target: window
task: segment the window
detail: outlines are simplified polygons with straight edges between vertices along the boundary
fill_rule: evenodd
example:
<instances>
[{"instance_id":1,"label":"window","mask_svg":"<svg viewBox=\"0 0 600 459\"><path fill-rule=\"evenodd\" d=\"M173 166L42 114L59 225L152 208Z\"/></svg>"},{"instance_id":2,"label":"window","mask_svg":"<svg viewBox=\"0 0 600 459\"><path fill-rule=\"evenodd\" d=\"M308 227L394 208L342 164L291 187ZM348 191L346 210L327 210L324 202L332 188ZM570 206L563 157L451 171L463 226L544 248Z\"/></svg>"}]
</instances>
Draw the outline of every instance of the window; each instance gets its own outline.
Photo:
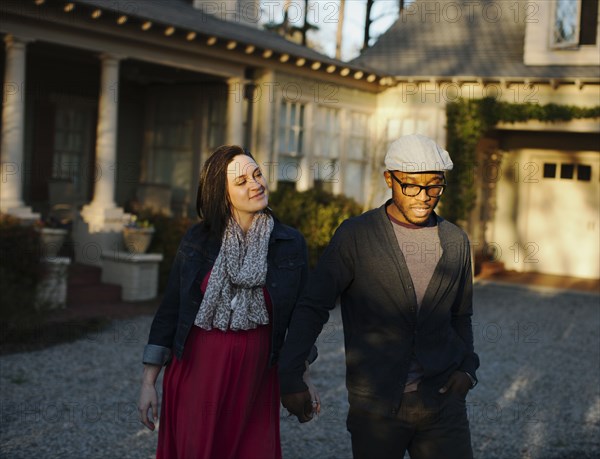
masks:
<instances>
[{"instance_id":1,"label":"window","mask_svg":"<svg viewBox=\"0 0 600 459\"><path fill-rule=\"evenodd\" d=\"M592 172L592 168L590 165L582 164L562 163L560 166L560 179L571 180L576 179L580 181L591 181ZM543 178L557 178L557 163L543 163Z\"/></svg>"},{"instance_id":2,"label":"window","mask_svg":"<svg viewBox=\"0 0 600 459\"><path fill-rule=\"evenodd\" d=\"M563 48L576 47L579 45L592 45L596 44L597 38L598 0L556 0L555 4L554 15L552 45L557 48Z\"/></svg>"},{"instance_id":3,"label":"window","mask_svg":"<svg viewBox=\"0 0 600 459\"><path fill-rule=\"evenodd\" d=\"M214 95L210 95L208 99L208 147L210 152L212 152L225 143L226 121L226 98L217 90Z\"/></svg>"},{"instance_id":4,"label":"window","mask_svg":"<svg viewBox=\"0 0 600 459\"><path fill-rule=\"evenodd\" d=\"M305 105L297 102L293 102L282 100L280 107L279 120L279 150L278 181L298 181L302 173L300 162L303 155L305 128Z\"/></svg>"},{"instance_id":5,"label":"window","mask_svg":"<svg viewBox=\"0 0 600 459\"><path fill-rule=\"evenodd\" d=\"M59 106L56 110L52 179L71 180L76 191L82 191L82 186L81 179L87 175L87 170L83 170L90 165L85 163L88 144L90 137L90 129L91 121L89 111L70 106Z\"/></svg>"},{"instance_id":6,"label":"window","mask_svg":"<svg viewBox=\"0 0 600 459\"><path fill-rule=\"evenodd\" d=\"M341 135L340 110L322 106L317 109L316 123L314 131L315 135L314 162L311 166L314 177L314 187L333 192L333 184L339 181L339 158L341 147L340 143Z\"/></svg>"},{"instance_id":7,"label":"window","mask_svg":"<svg viewBox=\"0 0 600 459\"><path fill-rule=\"evenodd\" d=\"M591 181L591 166L587 165L577 165L577 180L582 181Z\"/></svg>"},{"instance_id":8,"label":"window","mask_svg":"<svg viewBox=\"0 0 600 459\"><path fill-rule=\"evenodd\" d=\"M561 168L560 177L562 179L572 179L574 175L574 165L572 164L561 164Z\"/></svg>"},{"instance_id":9,"label":"window","mask_svg":"<svg viewBox=\"0 0 600 459\"><path fill-rule=\"evenodd\" d=\"M179 94L168 92L163 92L156 95L156 102L154 114L153 139L151 146L151 160L148 177L151 183L170 185L172 189L172 200L177 203L186 201L190 188L192 177L193 149L194 103L184 94Z\"/></svg>"},{"instance_id":10,"label":"window","mask_svg":"<svg viewBox=\"0 0 600 459\"><path fill-rule=\"evenodd\" d=\"M359 202L365 202L365 182L368 169L369 127L369 116L364 113L354 112L350 114L350 129L347 152L347 163L344 169L344 194L355 199Z\"/></svg>"},{"instance_id":11,"label":"window","mask_svg":"<svg viewBox=\"0 0 600 459\"><path fill-rule=\"evenodd\" d=\"M544 163L543 168L543 177L546 178L554 178L556 177L556 173L557 165L553 163Z\"/></svg>"}]
</instances>

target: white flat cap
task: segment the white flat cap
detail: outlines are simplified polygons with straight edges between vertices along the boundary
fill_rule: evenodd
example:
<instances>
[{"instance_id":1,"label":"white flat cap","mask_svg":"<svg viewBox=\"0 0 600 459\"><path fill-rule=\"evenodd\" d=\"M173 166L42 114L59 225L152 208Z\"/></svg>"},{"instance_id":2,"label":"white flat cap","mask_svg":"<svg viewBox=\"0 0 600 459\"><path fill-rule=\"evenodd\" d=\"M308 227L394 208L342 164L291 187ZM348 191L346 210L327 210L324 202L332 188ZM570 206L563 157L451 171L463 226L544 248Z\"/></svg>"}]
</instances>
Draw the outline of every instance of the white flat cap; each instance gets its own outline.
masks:
<instances>
[{"instance_id":1,"label":"white flat cap","mask_svg":"<svg viewBox=\"0 0 600 459\"><path fill-rule=\"evenodd\" d=\"M385 157L385 165L387 170L395 170L408 173L415 173L431 171L443 171L452 170L453 165L448 152L435 143L432 139L418 134L411 134L399 138L390 145Z\"/></svg>"}]
</instances>

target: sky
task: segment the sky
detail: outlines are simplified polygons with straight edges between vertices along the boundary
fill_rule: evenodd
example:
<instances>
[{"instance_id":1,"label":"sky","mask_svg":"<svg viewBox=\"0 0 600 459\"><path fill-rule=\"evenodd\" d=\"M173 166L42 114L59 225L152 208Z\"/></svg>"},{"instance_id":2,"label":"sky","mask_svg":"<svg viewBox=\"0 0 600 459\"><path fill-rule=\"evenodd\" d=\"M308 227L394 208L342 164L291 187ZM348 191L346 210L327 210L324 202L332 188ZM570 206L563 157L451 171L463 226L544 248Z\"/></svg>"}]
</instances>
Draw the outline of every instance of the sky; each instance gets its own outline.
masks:
<instances>
[{"instance_id":1,"label":"sky","mask_svg":"<svg viewBox=\"0 0 600 459\"><path fill-rule=\"evenodd\" d=\"M320 30L309 32L308 39L322 47L319 51L331 57L335 57L335 43L340 7L340 0L309 0L308 13L308 22L317 26ZM363 42L366 0L346 0L342 52L342 60L347 61L357 57ZM371 15L372 19L378 18L371 27L371 34L378 35L387 30L398 17L398 0L376 0ZM283 18L283 7L286 0L261 0L261 6L265 23L274 18L274 22L281 22ZM303 22L304 0L290 0L289 19L292 25L301 26Z\"/></svg>"}]
</instances>

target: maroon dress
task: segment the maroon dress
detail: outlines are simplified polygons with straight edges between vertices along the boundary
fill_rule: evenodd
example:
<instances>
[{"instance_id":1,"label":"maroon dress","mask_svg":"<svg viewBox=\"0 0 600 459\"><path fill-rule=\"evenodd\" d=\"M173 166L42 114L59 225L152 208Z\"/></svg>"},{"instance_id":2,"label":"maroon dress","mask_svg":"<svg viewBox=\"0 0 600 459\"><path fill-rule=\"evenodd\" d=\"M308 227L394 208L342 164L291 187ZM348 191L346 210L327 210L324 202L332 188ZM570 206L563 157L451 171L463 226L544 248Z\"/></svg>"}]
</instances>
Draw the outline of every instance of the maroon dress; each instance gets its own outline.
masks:
<instances>
[{"instance_id":1,"label":"maroon dress","mask_svg":"<svg viewBox=\"0 0 600 459\"><path fill-rule=\"evenodd\" d=\"M181 360L174 357L166 368L163 381L163 393L158 438L157 459L281 459L279 420L279 387L276 367L268 366L271 337L271 324L244 331L223 331L216 329L208 331L193 325L186 342L185 349ZM271 316L272 303L265 288L265 299ZM201 289L205 293L210 273L204 278Z\"/></svg>"}]
</instances>

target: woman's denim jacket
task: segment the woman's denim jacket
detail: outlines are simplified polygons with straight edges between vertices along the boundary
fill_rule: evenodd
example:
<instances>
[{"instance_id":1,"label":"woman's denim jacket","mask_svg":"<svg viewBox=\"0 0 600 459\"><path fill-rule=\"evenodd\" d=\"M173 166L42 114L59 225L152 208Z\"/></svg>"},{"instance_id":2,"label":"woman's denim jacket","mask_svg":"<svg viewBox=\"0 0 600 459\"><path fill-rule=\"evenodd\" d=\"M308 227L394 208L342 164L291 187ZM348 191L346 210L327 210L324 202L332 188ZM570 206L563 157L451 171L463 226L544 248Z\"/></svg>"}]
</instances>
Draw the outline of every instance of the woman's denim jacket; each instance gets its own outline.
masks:
<instances>
[{"instance_id":1,"label":"woman's denim jacket","mask_svg":"<svg viewBox=\"0 0 600 459\"><path fill-rule=\"evenodd\" d=\"M171 358L173 352L180 360L184 351L184 346L202 300L201 283L215 262L220 249L220 241L216 242L204 229L203 223L199 223L189 229L183 238L178 249L163 299L155 316L150 331L148 343L144 348L143 363L164 366ZM270 237L267 259L268 264L266 282L266 287L273 303L270 365L274 365L277 361L296 301L306 282L308 268L306 243L303 237L298 231L276 221ZM308 359L312 361L317 357L315 348Z\"/></svg>"}]
</instances>

